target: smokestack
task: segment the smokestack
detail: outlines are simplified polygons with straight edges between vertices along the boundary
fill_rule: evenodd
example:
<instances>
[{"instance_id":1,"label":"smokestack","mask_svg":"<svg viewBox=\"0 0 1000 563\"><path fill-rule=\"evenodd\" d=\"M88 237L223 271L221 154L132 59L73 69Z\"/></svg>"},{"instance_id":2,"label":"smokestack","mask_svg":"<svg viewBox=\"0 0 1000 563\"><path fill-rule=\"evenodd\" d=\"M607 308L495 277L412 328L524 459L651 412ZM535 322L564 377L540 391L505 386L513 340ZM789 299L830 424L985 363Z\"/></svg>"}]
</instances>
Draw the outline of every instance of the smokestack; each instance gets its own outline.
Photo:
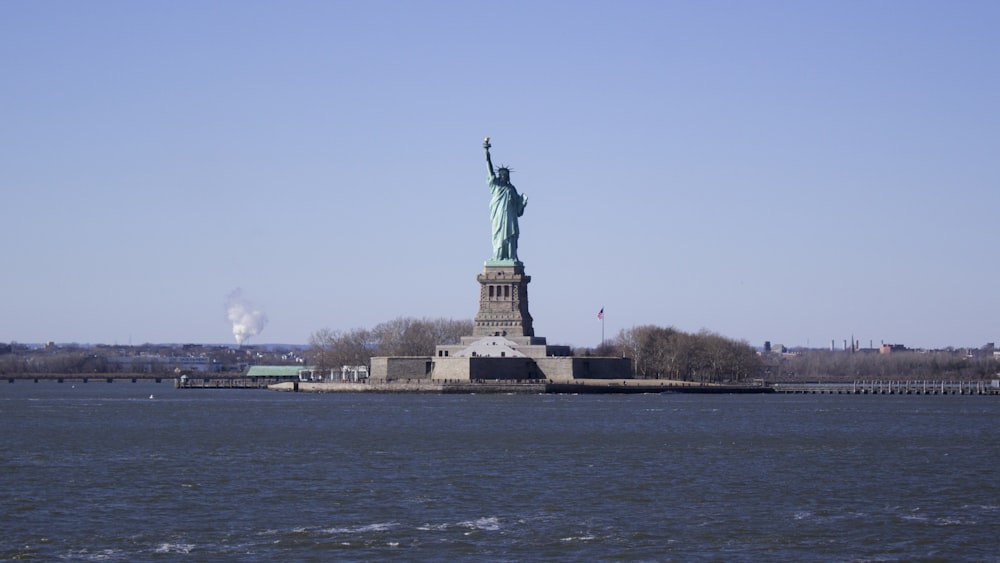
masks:
<instances>
[{"instance_id":1,"label":"smokestack","mask_svg":"<svg viewBox=\"0 0 1000 563\"><path fill-rule=\"evenodd\" d=\"M228 297L226 303L226 311L228 319L232 325L232 331L238 346L242 346L250 337L255 336L262 331L268 320L266 315L255 305L242 297L242 289L236 288Z\"/></svg>"}]
</instances>

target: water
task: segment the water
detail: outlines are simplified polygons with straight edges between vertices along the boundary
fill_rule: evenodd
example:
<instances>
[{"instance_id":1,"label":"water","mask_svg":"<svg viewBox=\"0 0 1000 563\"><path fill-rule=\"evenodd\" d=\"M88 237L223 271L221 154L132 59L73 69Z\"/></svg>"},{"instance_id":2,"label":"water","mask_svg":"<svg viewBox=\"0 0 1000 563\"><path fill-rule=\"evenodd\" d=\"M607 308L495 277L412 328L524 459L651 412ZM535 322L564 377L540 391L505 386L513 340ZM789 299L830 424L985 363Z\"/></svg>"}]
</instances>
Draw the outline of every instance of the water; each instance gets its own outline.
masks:
<instances>
[{"instance_id":1,"label":"water","mask_svg":"<svg viewBox=\"0 0 1000 563\"><path fill-rule=\"evenodd\" d=\"M768 561L1000 561L1000 399L975 396L685 395L313 395L244 390L175 390L168 384L19 382L0 386L0 559L135 561L527 560Z\"/></svg>"}]
</instances>

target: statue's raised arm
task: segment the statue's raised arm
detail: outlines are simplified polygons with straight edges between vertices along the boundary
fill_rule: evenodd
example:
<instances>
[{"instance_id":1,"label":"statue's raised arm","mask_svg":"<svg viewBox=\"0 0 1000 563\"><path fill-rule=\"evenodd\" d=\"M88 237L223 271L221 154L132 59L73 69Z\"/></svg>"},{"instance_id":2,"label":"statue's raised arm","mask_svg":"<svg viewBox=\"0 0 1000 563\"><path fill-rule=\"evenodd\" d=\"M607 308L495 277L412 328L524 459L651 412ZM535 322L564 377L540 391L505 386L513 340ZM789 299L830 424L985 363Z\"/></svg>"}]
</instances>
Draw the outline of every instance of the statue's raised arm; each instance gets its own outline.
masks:
<instances>
[{"instance_id":1,"label":"statue's raised arm","mask_svg":"<svg viewBox=\"0 0 1000 563\"><path fill-rule=\"evenodd\" d=\"M491 147L490 138L486 136L483 146L485 150L485 154L490 178L495 177L495 174L489 150Z\"/></svg>"}]
</instances>

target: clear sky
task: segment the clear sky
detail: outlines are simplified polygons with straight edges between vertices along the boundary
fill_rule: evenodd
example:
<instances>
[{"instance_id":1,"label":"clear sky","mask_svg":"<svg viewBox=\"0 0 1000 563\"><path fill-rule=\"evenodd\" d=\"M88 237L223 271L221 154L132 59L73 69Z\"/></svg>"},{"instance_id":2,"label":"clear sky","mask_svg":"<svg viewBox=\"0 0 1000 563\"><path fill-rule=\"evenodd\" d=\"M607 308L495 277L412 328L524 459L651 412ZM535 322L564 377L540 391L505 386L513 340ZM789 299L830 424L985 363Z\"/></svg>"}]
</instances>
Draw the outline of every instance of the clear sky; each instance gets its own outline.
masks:
<instances>
[{"instance_id":1,"label":"clear sky","mask_svg":"<svg viewBox=\"0 0 1000 563\"><path fill-rule=\"evenodd\" d=\"M471 319L479 308L477 275L491 252L483 137L492 137L494 162L513 167L512 182L531 200L521 220L520 257L532 279L529 292L536 333L554 344L597 346L603 329L596 313L604 307L606 337L642 323L710 331L751 343L822 347L851 338L919 347L974 346L1000 341L998 188L1000 176L1000 2L990 1L674 1L572 2L384 1L34 2L0 1L0 233L4 242L0 286L0 341L107 343L232 343L226 300L238 294L269 322L252 343L304 343L318 329L348 330L402 317Z\"/></svg>"}]
</instances>

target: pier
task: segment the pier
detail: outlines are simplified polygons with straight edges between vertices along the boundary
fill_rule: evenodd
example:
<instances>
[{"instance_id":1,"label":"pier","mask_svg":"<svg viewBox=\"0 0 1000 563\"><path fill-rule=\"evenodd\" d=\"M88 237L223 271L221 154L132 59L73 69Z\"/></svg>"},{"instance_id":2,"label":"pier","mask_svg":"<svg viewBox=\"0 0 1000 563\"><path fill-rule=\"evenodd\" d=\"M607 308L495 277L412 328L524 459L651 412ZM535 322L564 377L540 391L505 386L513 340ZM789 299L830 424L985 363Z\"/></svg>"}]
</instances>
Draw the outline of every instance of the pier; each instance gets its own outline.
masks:
<instances>
[{"instance_id":1,"label":"pier","mask_svg":"<svg viewBox=\"0 0 1000 563\"><path fill-rule=\"evenodd\" d=\"M183 377L174 379L174 389L265 389L270 385L287 380L287 378L263 377Z\"/></svg>"},{"instance_id":2,"label":"pier","mask_svg":"<svg viewBox=\"0 0 1000 563\"><path fill-rule=\"evenodd\" d=\"M956 382L936 381L891 381L871 380L873 381L857 381L846 383L775 383L771 385L775 392L797 394L842 394L865 395L1000 395L1000 388L992 381L960 381Z\"/></svg>"},{"instance_id":3,"label":"pier","mask_svg":"<svg viewBox=\"0 0 1000 563\"><path fill-rule=\"evenodd\" d=\"M141 382L151 382L160 383L174 378L161 375L134 374L19 374L2 376L11 384L17 381L38 383L45 382L65 383L69 382L78 383L86 383L99 382L103 383L126 382L136 383Z\"/></svg>"}]
</instances>

